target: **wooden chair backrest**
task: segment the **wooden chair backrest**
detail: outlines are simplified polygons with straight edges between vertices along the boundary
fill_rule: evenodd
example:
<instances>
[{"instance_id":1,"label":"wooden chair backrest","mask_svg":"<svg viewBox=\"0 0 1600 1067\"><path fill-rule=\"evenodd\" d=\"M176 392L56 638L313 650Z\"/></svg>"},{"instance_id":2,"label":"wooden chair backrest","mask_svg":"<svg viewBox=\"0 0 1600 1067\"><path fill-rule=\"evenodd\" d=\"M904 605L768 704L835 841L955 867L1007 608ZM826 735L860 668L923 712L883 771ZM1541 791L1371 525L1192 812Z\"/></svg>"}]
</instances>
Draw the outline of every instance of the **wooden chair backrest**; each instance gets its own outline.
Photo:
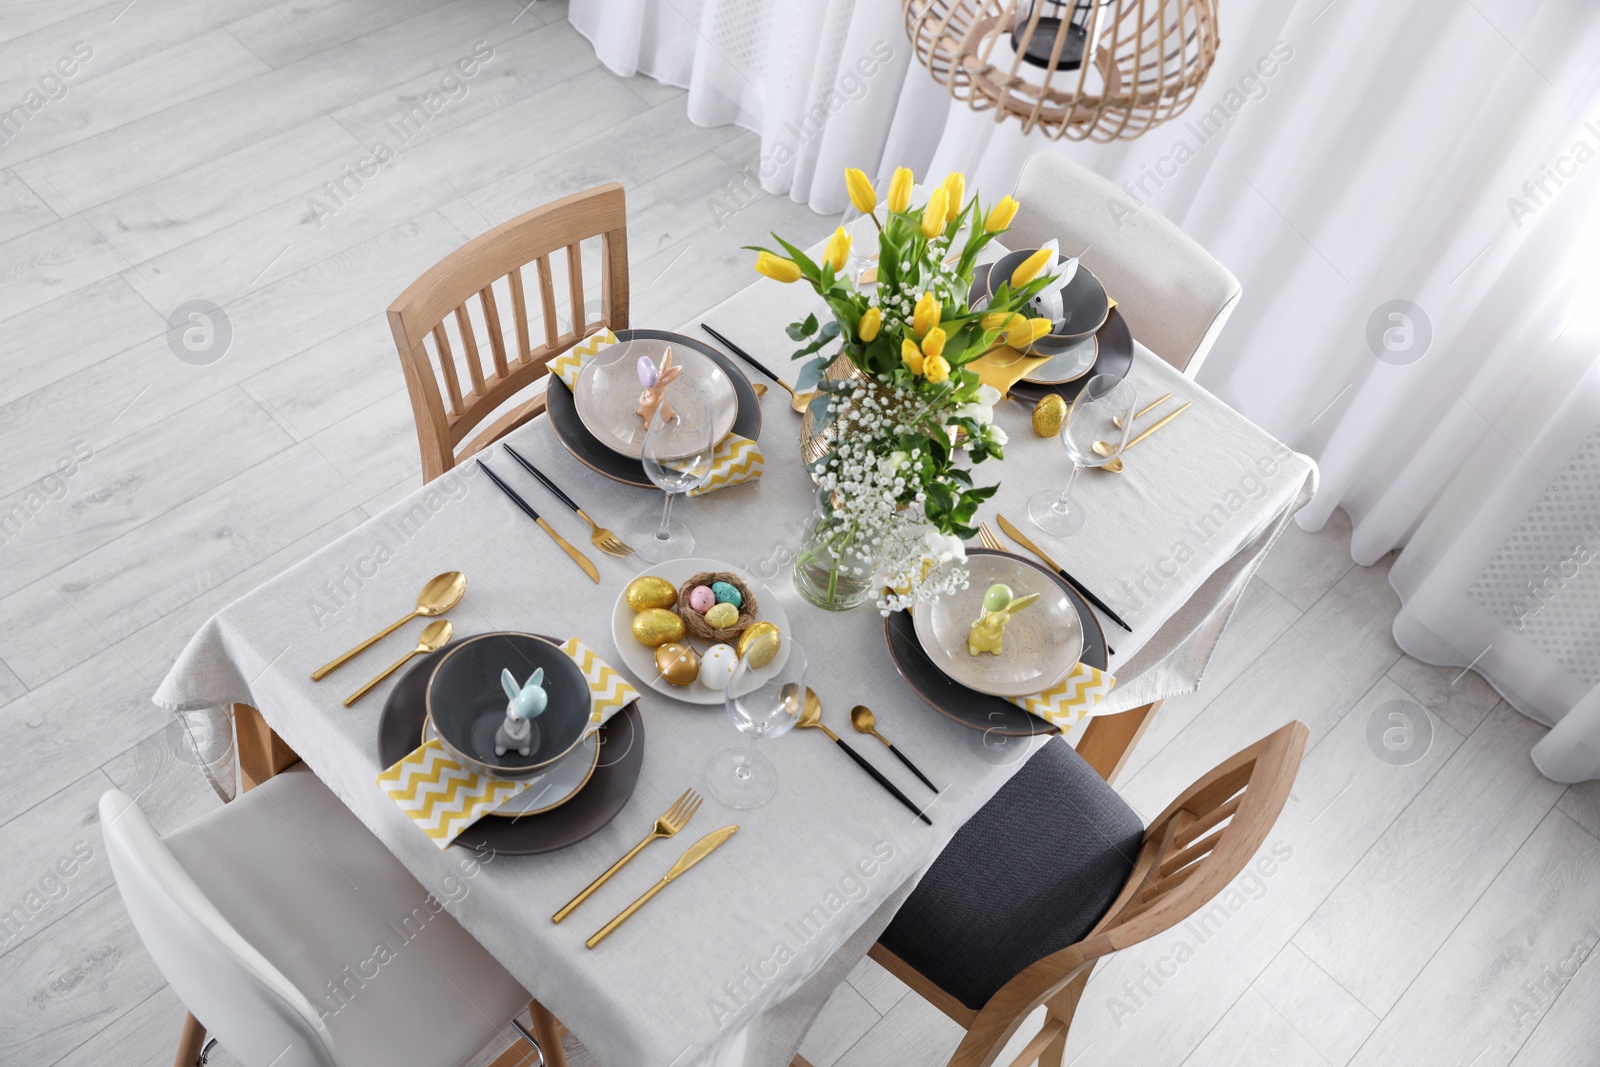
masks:
<instances>
[{"instance_id":1,"label":"wooden chair backrest","mask_svg":"<svg viewBox=\"0 0 1600 1067\"><path fill-rule=\"evenodd\" d=\"M427 270L389 306L388 317L404 371L416 421L425 482L437 476L543 410L543 394L501 418L457 454L456 448L477 425L512 397L547 374L549 360L596 331L627 329L629 296L625 198L622 185L613 182L576 193L530 211L475 238ZM600 244L599 313L591 320L586 308L580 243L598 236ZM570 328L560 329L551 256L564 253ZM533 264L543 337L537 345L532 338L523 267ZM497 284L509 306L513 336L509 338L496 295ZM456 353L449 338L451 321L462 351Z\"/></svg>"},{"instance_id":2,"label":"wooden chair backrest","mask_svg":"<svg viewBox=\"0 0 1600 1067\"><path fill-rule=\"evenodd\" d=\"M1015 1064L1029 1063L1055 1041L1065 1042L1066 1027L1087 971L1102 957L1166 931L1187 919L1223 892L1260 849L1286 803L1300 764L1309 732L1304 722L1293 721L1223 762L1185 791L1147 828L1134 869L1117 900L1084 940L1036 961L1004 985L975 1016L949 1067L988 1067L1035 1008L1048 1004L1052 1010L1046 1027Z\"/></svg>"}]
</instances>

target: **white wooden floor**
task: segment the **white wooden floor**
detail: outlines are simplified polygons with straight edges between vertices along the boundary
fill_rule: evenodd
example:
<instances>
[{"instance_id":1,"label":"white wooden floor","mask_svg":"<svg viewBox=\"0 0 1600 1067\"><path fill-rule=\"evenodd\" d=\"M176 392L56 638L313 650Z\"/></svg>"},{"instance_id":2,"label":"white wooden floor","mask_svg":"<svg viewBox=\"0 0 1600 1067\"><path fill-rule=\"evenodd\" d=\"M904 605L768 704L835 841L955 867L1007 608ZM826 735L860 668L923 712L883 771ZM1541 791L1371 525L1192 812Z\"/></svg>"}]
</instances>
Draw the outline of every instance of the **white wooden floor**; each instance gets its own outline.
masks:
<instances>
[{"instance_id":1,"label":"white wooden floor","mask_svg":"<svg viewBox=\"0 0 1600 1067\"><path fill-rule=\"evenodd\" d=\"M747 243L776 228L805 245L831 225L783 198L759 197L718 226L709 200L756 156L752 135L689 125L680 91L609 76L565 21L562 0L225 0L0 0L0 106L24 101L23 120L0 128L0 513L23 516L0 529L0 1064L169 1064L182 1010L132 933L106 864L93 806L111 784L141 794L159 827L173 829L218 803L194 768L178 758L149 692L205 616L417 484L419 468L408 403L381 311L423 268L491 223L575 189L615 178L628 187L635 323L673 325L749 280ZM1147 818L1209 764L1295 715L1312 725L1313 745L1273 845L1284 859L1272 878L1239 886L1238 908L1203 941L1184 928L1120 956L1091 981L1067 1054L1078 1065L1547 1065L1597 1062L1600 970L1584 961L1600 933L1600 788L1563 789L1538 777L1526 756L1541 729L1511 711L1475 676L1431 669L1401 655L1388 634L1397 603L1383 571L1350 565L1346 526L1311 536L1292 530L1255 583L1200 694L1166 705L1121 785ZM943 1063L958 1037L953 1025L869 962L833 998L803 1050L816 1067L919 1067ZM494 56L397 157L326 214L307 204L480 41ZM1398 697L1428 706L1438 726L1428 756L1407 768L1380 762L1365 741L1371 709ZM192 298L224 306L233 332L226 355L205 367L179 361L165 340L166 315Z\"/></svg>"}]
</instances>

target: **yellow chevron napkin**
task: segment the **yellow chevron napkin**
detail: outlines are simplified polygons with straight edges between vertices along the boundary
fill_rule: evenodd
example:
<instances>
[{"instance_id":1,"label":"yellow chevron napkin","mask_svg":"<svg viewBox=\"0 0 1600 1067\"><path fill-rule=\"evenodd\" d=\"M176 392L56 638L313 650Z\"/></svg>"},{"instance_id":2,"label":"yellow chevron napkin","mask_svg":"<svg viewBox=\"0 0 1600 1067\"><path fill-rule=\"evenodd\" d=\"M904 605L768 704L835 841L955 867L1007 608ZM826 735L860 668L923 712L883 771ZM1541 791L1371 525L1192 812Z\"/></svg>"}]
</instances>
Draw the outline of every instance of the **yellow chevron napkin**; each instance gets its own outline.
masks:
<instances>
[{"instance_id":1,"label":"yellow chevron napkin","mask_svg":"<svg viewBox=\"0 0 1600 1067\"><path fill-rule=\"evenodd\" d=\"M617 343L617 338L608 328L591 336L549 361L548 368L570 389L575 390L578 378L584 364L589 360L611 345Z\"/></svg>"},{"instance_id":2,"label":"yellow chevron napkin","mask_svg":"<svg viewBox=\"0 0 1600 1067\"><path fill-rule=\"evenodd\" d=\"M452 757L437 739L431 739L378 776L377 783L440 849L448 847L464 829L536 783L537 779L502 780L475 772ZM639 694L622 676L574 637L560 646L584 672L593 699L588 733L594 732L612 715L636 699Z\"/></svg>"},{"instance_id":3,"label":"yellow chevron napkin","mask_svg":"<svg viewBox=\"0 0 1600 1067\"><path fill-rule=\"evenodd\" d=\"M688 496L700 496L730 486L758 480L763 472L764 458L755 441L736 434L731 433L718 444L713 457L711 477L705 484L688 492Z\"/></svg>"},{"instance_id":4,"label":"yellow chevron napkin","mask_svg":"<svg viewBox=\"0 0 1600 1067\"><path fill-rule=\"evenodd\" d=\"M1116 682L1113 676L1092 666L1079 662L1063 681L1050 689L1035 695L1013 699L1012 703L1056 726L1064 733L1082 719L1089 716L1098 703L1111 691Z\"/></svg>"}]
</instances>

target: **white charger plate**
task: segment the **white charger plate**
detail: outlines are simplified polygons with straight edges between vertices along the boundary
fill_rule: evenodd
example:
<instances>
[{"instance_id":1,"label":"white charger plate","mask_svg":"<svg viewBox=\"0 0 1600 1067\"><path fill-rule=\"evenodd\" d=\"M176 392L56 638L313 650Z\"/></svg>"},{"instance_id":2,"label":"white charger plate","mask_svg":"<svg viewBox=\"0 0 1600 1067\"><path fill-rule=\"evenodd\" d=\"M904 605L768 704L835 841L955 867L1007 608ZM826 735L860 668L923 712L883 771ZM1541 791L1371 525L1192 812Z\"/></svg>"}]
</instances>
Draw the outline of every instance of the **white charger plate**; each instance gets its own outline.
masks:
<instances>
[{"instance_id":1,"label":"white charger plate","mask_svg":"<svg viewBox=\"0 0 1600 1067\"><path fill-rule=\"evenodd\" d=\"M1040 693L1059 683L1078 663L1083 653L1084 633L1076 607L1055 581L1025 561L1005 555L974 554L966 560L969 585L930 604L916 604L911 615L917 640L931 661L951 679L973 690L1006 698L1023 697ZM1040 594L1038 601L1013 616L1005 629L1000 655L970 653L966 642L971 623L982 615L985 590L994 583L1005 583L1018 598L1033 592Z\"/></svg>"},{"instance_id":2,"label":"white charger plate","mask_svg":"<svg viewBox=\"0 0 1600 1067\"><path fill-rule=\"evenodd\" d=\"M675 686L661 678L655 664L655 649L643 645L634 638L631 627L635 614L626 601L626 586L614 605L612 625L614 645L623 664L635 678L658 693L689 703L711 705L724 703L724 690L710 688L697 680L686 686ZM756 620L774 623L780 631L781 641L779 652L767 665L754 671L756 678L768 678L780 671L788 657L791 637L787 615L771 591L740 568L712 559L692 558L671 561L650 567L634 577L650 575L661 577L676 588L699 572L730 572L736 574L757 599L760 610ZM696 647L697 654L703 654L704 648Z\"/></svg>"},{"instance_id":3,"label":"white charger plate","mask_svg":"<svg viewBox=\"0 0 1600 1067\"><path fill-rule=\"evenodd\" d=\"M706 397L711 404L713 428L719 442L730 433L738 413L738 397L726 373L709 358L687 346L660 339L637 338L615 344L584 364L573 392L575 410L584 427L602 443L618 453L634 459L641 459L646 429L636 413L642 387L637 376L637 360L646 355L659 365L666 350L672 348L674 365L682 367L681 374L666 392L666 398L694 394Z\"/></svg>"}]
</instances>

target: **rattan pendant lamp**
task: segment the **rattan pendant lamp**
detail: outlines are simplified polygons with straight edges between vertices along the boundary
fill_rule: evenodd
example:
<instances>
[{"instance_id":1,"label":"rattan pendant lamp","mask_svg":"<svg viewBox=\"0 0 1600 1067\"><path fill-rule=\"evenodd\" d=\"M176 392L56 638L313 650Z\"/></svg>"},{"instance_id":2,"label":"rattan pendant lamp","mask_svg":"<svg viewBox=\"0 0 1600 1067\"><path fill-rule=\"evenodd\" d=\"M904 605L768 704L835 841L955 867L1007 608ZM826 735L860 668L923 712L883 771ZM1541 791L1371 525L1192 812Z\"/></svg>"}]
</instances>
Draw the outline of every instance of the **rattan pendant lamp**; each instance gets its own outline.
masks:
<instances>
[{"instance_id":1,"label":"rattan pendant lamp","mask_svg":"<svg viewBox=\"0 0 1600 1067\"><path fill-rule=\"evenodd\" d=\"M1218 44L1216 0L902 0L908 34L918 57L957 100L965 100L977 111L995 110L997 123L1016 116L1026 132L1037 129L1053 139L1108 141L1133 138L1183 112L1211 68Z\"/></svg>"}]
</instances>

